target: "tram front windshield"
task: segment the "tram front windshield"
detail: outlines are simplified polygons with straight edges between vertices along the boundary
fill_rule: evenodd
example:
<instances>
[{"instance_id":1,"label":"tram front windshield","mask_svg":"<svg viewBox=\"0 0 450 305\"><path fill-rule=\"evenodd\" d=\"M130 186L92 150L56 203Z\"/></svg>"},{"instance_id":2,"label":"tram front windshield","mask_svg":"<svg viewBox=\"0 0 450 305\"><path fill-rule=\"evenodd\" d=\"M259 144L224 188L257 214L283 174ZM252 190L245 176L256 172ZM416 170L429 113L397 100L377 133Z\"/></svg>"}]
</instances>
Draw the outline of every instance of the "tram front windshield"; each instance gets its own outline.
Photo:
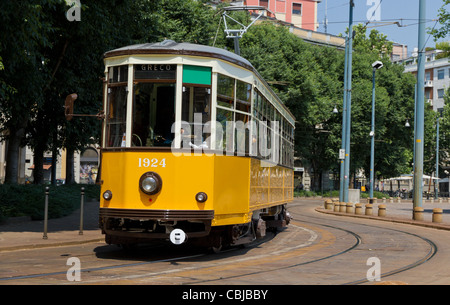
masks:
<instances>
[{"instance_id":1,"label":"tram front windshield","mask_svg":"<svg viewBox=\"0 0 450 305\"><path fill-rule=\"evenodd\" d=\"M171 130L172 125L175 121L175 83L145 82L134 84L133 113L132 146L152 147L171 146L174 136Z\"/></svg>"}]
</instances>

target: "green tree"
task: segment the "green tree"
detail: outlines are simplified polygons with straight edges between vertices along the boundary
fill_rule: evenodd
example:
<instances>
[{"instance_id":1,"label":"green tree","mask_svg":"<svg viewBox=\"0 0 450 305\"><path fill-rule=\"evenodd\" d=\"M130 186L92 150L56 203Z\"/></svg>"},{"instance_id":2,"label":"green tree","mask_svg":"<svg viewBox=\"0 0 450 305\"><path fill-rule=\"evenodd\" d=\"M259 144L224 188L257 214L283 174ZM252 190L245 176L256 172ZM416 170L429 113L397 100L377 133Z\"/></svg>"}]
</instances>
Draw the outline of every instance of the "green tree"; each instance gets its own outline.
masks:
<instances>
[{"instance_id":1,"label":"green tree","mask_svg":"<svg viewBox=\"0 0 450 305\"><path fill-rule=\"evenodd\" d=\"M436 59L447 58L445 57L450 57L450 43L448 42L440 42L436 43L436 49L444 51L436 56Z\"/></svg>"},{"instance_id":2,"label":"green tree","mask_svg":"<svg viewBox=\"0 0 450 305\"><path fill-rule=\"evenodd\" d=\"M255 26L248 31L241 40L241 51L243 56L249 60L274 89L296 117L295 150L303 165L312 167L314 174L338 168L338 151L341 145L344 56L344 51L307 44L284 28L266 24ZM412 75L403 73L403 66L393 64L389 61L388 54L392 47L385 35L373 30L366 37L366 29L361 25L355 27L355 34L353 58L351 150L351 173L363 169L368 177L370 158L370 137L372 89L372 62L382 59L384 67L376 72L376 130L375 167L377 177L391 177L410 171L412 158L412 128L405 128L406 120L413 121L414 105L414 86L415 80ZM315 174L313 185L318 190L322 179L320 174ZM331 113L335 105L339 110L338 116Z\"/></svg>"},{"instance_id":3,"label":"green tree","mask_svg":"<svg viewBox=\"0 0 450 305\"><path fill-rule=\"evenodd\" d=\"M0 55L3 61L4 68L0 73L0 78L2 85L0 92L0 110L2 114L0 118L0 131L4 132L4 139L9 139L6 157L6 183L17 183L18 177L18 164L19 150L25 135L25 129L30 118L30 113L40 107L43 101L41 93L43 87L47 80L47 75L42 72L45 63L43 60L44 56L42 49L52 47L49 39L52 29L48 22L42 22L43 16L50 13L58 1L1 1L0 6L0 31L2 35L0 41Z\"/></svg>"},{"instance_id":4,"label":"green tree","mask_svg":"<svg viewBox=\"0 0 450 305\"><path fill-rule=\"evenodd\" d=\"M339 118L332 113L333 108L338 104L342 83L343 57L337 49L314 46L306 43L283 27L278 27L271 24L263 24L251 27L241 40L241 54L250 61L289 108L296 118L295 146L296 156L300 157L304 165L312 167L314 173L320 173L333 167L337 162L337 151L340 135L338 125ZM316 188L320 188L321 174L315 174L313 184Z\"/></svg>"},{"instance_id":5,"label":"green tree","mask_svg":"<svg viewBox=\"0 0 450 305\"><path fill-rule=\"evenodd\" d=\"M447 9L449 4L450 4L450 0L443 0L443 4L441 8L439 10L438 19L438 23L442 26L439 28L433 28L429 30L429 33L434 36L436 42L438 39L447 38L450 31L450 13Z\"/></svg>"},{"instance_id":6,"label":"green tree","mask_svg":"<svg viewBox=\"0 0 450 305\"><path fill-rule=\"evenodd\" d=\"M6 183L17 183L17 170L19 146L30 145L33 150L35 162L35 183L42 183L42 165L44 151L62 147L67 149L69 159L67 173L68 182L73 181L72 154L92 142L98 142L100 128L99 122L94 118L75 118L69 122L65 121L63 105L66 95L73 93L79 94L74 106L77 113L93 114L97 113L102 104L102 78L104 74L102 55L109 50L131 44L161 41L166 38L193 43L211 44L219 19L212 8L199 1L189 0L143 0L133 1L111 0L81 0L81 20L71 22L65 17L69 7L64 0L26 0L22 1L4 1L0 3L1 32L0 51L0 131L8 131L3 140L8 139Z\"/></svg>"}]
</instances>

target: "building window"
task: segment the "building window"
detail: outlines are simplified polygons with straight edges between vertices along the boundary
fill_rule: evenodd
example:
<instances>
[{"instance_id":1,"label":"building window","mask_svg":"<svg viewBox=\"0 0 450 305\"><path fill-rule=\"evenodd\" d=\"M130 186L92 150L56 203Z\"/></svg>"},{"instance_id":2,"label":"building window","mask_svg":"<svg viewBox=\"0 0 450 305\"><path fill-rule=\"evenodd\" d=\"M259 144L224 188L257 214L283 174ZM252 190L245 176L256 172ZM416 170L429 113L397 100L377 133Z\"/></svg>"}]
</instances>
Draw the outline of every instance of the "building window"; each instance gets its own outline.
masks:
<instances>
[{"instance_id":1,"label":"building window","mask_svg":"<svg viewBox=\"0 0 450 305\"><path fill-rule=\"evenodd\" d=\"M445 71L446 70L442 69L437 71L438 75L438 80L440 80L444 79Z\"/></svg>"},{"instance_id":2,"label":"building window","mask_svg":"<svg viewBox=\"0 0 450 305\"><path fill-rule=\"evenodd\" d=\"M95 183L98 171L98 153L95 149L91 148L87 148L81 155L80 160L80 183L85 184L93 184Z\"/></svg>"},{"instance_id":3,"label":"building window","mask_svg":"<svg viewBox=\"0 0 450 305\"><path fill-rule=\"evenodd\" d=\"M301 15L302 15L302 5L299 3L293 3L292 10L292 14Z\"/></svg>"},{"instance_id":4,"label":"building window","mask_svg":"<svg viewBox=\"0 0 450 305\"><path fill-rule=\"evenodd\" d=\"M260 0L259 3L260 1L260 6L262 6L268 8L269 6L269 0Z\"/></svg>"},{"instance_id":5,"label":"building window","mask_svg":"<svg viewBox=\"0 0 450 305\"><path fill-rule=\"evenodd\" d=\"M439 89L437 90L438 98L440 98L440 99L444 97L444 89Z\"/></svg>"}]
</instances>

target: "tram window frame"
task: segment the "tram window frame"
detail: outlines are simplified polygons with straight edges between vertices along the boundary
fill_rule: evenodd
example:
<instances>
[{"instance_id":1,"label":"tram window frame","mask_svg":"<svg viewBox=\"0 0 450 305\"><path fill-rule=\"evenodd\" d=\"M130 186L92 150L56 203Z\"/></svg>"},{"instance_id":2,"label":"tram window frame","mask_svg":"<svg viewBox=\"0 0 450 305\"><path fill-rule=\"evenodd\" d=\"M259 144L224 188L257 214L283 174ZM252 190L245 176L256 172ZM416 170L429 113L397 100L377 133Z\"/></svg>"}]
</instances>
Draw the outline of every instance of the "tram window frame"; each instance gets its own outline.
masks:
<instances>
[{"instance_id":1,"label":"tram window frame","mask_svg":"<svg viewBox=\"0 0 450 305\"><path fill-rule=\"evenodd\" d=\"M216 106L216 121L222 128L216 128L216 142L215 146L217 150L225 151L229 153L234 152L234 146L233 148L234 138L234 132L227 129L232 128L234 129L234 111L228 108ZM223 117L223 119L220 118ZM232 122L231 123L226 122Z\"/></svg>"},{"instance_id":2,"label":"tram window frame","mask_svg":"<svg viewBox=\"0 0 450 305\"><path fill-rule=\"evenodd\" d=\"M238 155L250 155L250 135L252 112L252 97L253 86L249 83L243 81L217 72L216 107L216 120L222 128L222 135L216 128L216 149L222 150L227 153L232 153ZM242 124L238 123L237 118L245 118ZM243 127L243 132L240 131ZM244 140L242 142L242 136Z\"/></svg>"},{"instance_id":3,"label":"tram window frame","mask_svg":"<svg viewBox=\"0 0 450 305\"><path fill-rule=\"evenodd\" d=\"M251 84L236 79L236 96L235 109L246 113L250 113L251 103L251 94L252 88Z\"/></svg>"},{"instance_id":4,"label":"tram window frame","mask_svg":"<svg viewBox=\"0 0 450 305\"><path fill-rule=\"evenodd\" d=\"M249 154L250 150L250 121L251 115L247 113L237 112L235 113L234 134L234 150L238 155L242 155ZM243 120L238 120L237 118L238 116L243 118Z\"/></svg>"},{"instance_id":5,"label":"tram window frame","mask_svg":"<svg viewBox=\"0 0 450 305\"><path fill-rule=\"evenodd\" d=\"M163 65L166 69L160 69L160 73L154 71L151 73L136 69L137 66L144 66L139 64L135 64L133 74L132 112L131 117L132 121L131 134L132 135L131 144L132 148L152 148L171 147L173 141L175 137L172 131L172 126L175 122L175 116L177 104L176 95L176 89L177 65ZM137 96L141 94L148 93L148 100L139 101ZM157 66L160 68L161 65L156 65L152 63L146 63L145 66ZM161 119L165 113L170 117L164 116L164 120ZM141 115L146 111L148 115ZM151 78L142 78L146 75ZM164 105L161 108L157 105Z\"/></svg>"},{"instance_id":6,"label":"tram window frame","mask_svg":"<svg viewBox=\"0 0 450 305\"><path fill-rule=\"evenodd\" d=\"M126 135L127 121L127 113L128 83L128 65L108 66L107 79L106 106L105 129L105 147L125 147L123 139L124 135Z\"/></svg>"},{"instance_id":7,"label":"tram window frame","mask_svg":"<svg viewBox=\"0 0 450 305\"><path fill-rule=\"evenodd\" d=\"M126 84L122 83L117 83L113 86L108 86L107 93L107 99L106 118L105 122L106 126L106 137L105 147L124 147L123 136L126 135L127 109L127 102L128 88Z\"/></svg>"},{"instance_id":8,"label":"tram window frame","mask_svg":"<svg viewBox=\"0 0 450 305\"><path fill-rule=\"evenodd\" d=\"M209 132L204 132L210 128L205 128L206 124L211 121L212 112L211 103L211 86L198 84L183 83L182 91L181 110L181 115L183 132L181 134L181 147L194 146L202 146L202 148L210 148L212 143L210 143L211 138ZM197 137L196 118L199 113L201 116L201 124L200 128L201 132L201 139ZM198 97L202 98L201 93L206 93L203 97L208 100L203 101L203 106L197 98ZM184 125L188 123L188 127Z\"/></svg>"},{"instance_id":9,"label":"tram window frame","mask_svg":"<svg viewBox=\"0 0 450 305\"><path fill-rule=\"evenodd\" d=\"M219 73L217 73L217 105L223 107L231 109L234 109L235 99L236 94L235 93L235 79Z\"/></svg>"},{"instance_id":10,"label":"tram window frame","mask_svg":"<svg viewBox=\"0 0 450 305\"><path fill-rule=\"evenodd\" d=\"M112 66L108 68L108 85L121 83L122 84L127 84L128 82L128 65L121 65L117 66Z\"/></svg>"}]
</instances>

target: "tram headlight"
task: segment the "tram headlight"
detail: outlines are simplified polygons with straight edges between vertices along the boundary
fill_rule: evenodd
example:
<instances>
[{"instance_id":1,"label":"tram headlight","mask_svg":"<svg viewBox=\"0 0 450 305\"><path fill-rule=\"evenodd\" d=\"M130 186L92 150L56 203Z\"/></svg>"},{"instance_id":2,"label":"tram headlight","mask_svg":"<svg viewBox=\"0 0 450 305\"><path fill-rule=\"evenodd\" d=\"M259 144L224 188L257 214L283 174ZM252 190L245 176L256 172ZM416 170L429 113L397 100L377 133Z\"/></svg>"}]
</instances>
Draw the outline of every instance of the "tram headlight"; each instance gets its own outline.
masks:
<instances>
[{"instance_id":1,"label":"tram headlight","mask_svg":"<svg viewBox=\"0 0 450 305\"><path fill-rule=\"evenodd\" d=\"M162 180L160 176L157 173L153 172L145 172L141 177L139 182L139 186L141 190L145 193L150 195L158 193L161 190L162 186Z\"/></svg>"},{"instance_id":2,"label":"tram headlight","mask_svg":"<svg viewBox=\"0 0 450 305\"><path fill-rule=\"evenodd\" d=\"M106 190L103 194L103 198L108 201L111 200L112 196L112 192L110 190Z\"/></svg>"},{"instance_id":3,"label":"tram headlight","mask_svg":"<svg viewBox=\"0 0 450 305\"><path fill-rule=\"evenodd\" d=\"M200 193L197 193L195 197L197 201L202 203L206 201L207 199L207 194L203 192L198 192Z\"/></svg>"}]
</instances>

